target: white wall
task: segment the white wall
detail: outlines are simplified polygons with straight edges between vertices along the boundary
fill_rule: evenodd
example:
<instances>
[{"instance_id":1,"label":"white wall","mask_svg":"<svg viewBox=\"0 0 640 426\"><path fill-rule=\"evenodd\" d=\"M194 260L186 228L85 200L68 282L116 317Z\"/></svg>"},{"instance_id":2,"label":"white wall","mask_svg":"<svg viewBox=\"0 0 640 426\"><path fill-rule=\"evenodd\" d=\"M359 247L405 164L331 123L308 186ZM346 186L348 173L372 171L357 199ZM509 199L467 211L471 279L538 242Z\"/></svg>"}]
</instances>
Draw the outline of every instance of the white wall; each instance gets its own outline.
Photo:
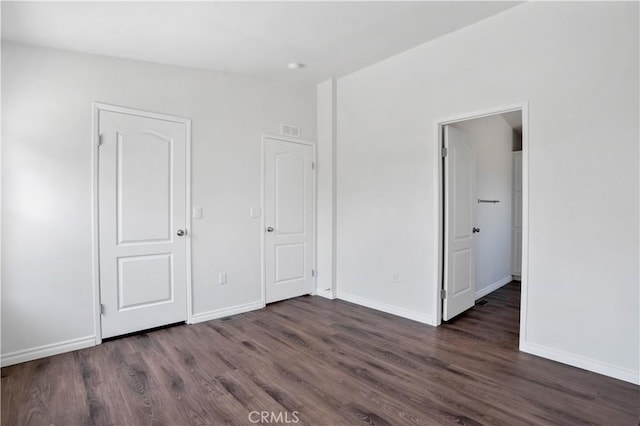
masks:
<instances>
[{"instance_id":1,"label":"white wall","mask_svg":"<svg viewBox=\"0 0 640 426\"><path fill-rule=\"evenodd\" d=\"M435 120L529 100L529 260L527 319L523 349L631 381L638 381L639 341L639 210L638 3L548 3L534 2L524 4L337 80L337 119L337 281L338 293L425 318L432 317L437 273L437 217ZM399 284L391 284L391 271L399 271Z\"/></svg>"},{"instance_id":2,"label":"white wall","mask_svg":"<svg viewBox=\"0 0 640 426\"><path fill-rule=\"evenodd\" d=\"M192 204L204 207L204 219L192 221L193 310L202 319L218 315L229 307L247 308L260 303L260 219L249 219L249 208L260 206L260 164L261 132L277 133L281 122L301 125L303 138L315 139L315 87L253 80L226 74L97 56L13 45L3 45L2 50L2 185L2 215L4 232L2 237L2 358L20 351L47 350L65 341L69 349L80 339L93 337L94 331L92 307L91 182L92 100L192 118ZM228 284L217 285L218 272L228 272Z\"/></svg>"},{"instance_id":3,"label":"white wall","mask_svg":"<svg viewBox=\"0 0 640 426\"><path fill-rule=\"evenodd\" d=\"M500 200L499 204L481 203L475 204L475 226L481 229L474 237L474 245L476 256L476 299L485 295L511 281L512 187L512 148L513 130L500 114L466 121L453 125L467 133L475 155L476 167L476 186L477 198L491 200Z\"/></svg>"},{"instance_id":4,"label":"white wall","mask_svg":"<svg viewBox=\"0 0 640 426\"><path fill-rule=\"evenodd\" d=\"M317 87L316 101L317 105L317 230L317 294L329 298L335 298L334 280L335 276L335 216L336 212L335 199L335 120L336 116L335 101L335 80L331 79L321 83Z\"/></svg>"}]
</instances>

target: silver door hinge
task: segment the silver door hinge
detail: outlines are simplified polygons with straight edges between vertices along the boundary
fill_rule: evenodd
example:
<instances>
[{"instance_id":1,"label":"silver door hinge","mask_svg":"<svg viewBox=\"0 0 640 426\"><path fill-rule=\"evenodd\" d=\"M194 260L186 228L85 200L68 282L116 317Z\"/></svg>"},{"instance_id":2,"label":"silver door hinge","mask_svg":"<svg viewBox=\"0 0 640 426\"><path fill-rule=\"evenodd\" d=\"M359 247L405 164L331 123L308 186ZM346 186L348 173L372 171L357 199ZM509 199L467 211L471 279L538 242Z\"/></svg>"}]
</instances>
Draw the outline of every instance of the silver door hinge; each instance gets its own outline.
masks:
<instances>
[{"instance_id":1,"label":"silver door hinge","mask_svg":"<svg viewBox=\"0 0 640 426\"><path fill-rule=\"evenodd\" d=\"M311 273L312 277L315 277L315 269L312 269Z\"/></svg>"},{"instance_id":2,"label":"silver door hinge","mask_svg":"<svg viewBox=\"0 0 640 426\"><path fill-rule=\"evenodd\" d=\"M315 170L315 162L312 162L312 170Z\"/></svg>"},{"instance_id":3,"label":"silver door hinge","mask_svg":"<svg viewBox=\"0 0 640 426\"><path fill-rule=\"evenodd\" d=\"M446 299L446 291L445 289L441 289L440 295L441 299Z\"/></svg>"},{"instance_id":4,"label":"silver door hinge","mask_svg":"<svg viewBox=\"0 0 640 426\"><path fill-rule=\"evenodd\" d=\"M104 304L100 304L100 314L103 315L105 314L105 306Z\"/></svg>"},{"instance_id":5,"label":"silver door hinge","mask_svg":"<svg viewBox=\"0 0 640 426\"><path fill-rule=\"evenodd\" d=\"M100 147L98 146L102 145L103 141L103 135L101 134L99 134L97 140L97 146Z\"/></svg>"},{"instance_id":6,"label":"silver door hinge","mask_svg":"<svg viewBox=\"0 0 640 426\"><path fill-rule=\"evenodd\" d=\"M442 147L441 150L441 155L443 158L447 156L447 149L446 147Z\"/></svg>"}]
</instances>

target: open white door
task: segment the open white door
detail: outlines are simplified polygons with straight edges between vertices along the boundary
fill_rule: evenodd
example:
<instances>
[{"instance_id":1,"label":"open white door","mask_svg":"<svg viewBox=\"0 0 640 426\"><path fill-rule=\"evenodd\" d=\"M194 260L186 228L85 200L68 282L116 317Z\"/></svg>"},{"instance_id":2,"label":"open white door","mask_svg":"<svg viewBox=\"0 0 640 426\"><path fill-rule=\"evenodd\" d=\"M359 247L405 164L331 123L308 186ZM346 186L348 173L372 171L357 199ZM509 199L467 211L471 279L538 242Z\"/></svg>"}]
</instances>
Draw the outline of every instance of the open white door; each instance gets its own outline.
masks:
<instances>
[{"instance_id":1,"label":"open white door","mask_svg":"<svg viewBox=\"0 0 640 426\"><path fill-rule=\"evenodd\" d=\"M101 321L102 339L113 336L187 320L186 199L186 151L187 125L183 123L112 111L99 110L99 132L100 136L98 189L99 193L99 257L100 295L103 313Z\"/></svg>"},{"instance_id":2,"label":"open white door","mask_svg":"<svg viewBox=\"0 0 640 426\"><path fill-rule=\"evenodd\" d=\"M314 286L313 268L314 250L314 209L313 149L311 145L270 138L266 138L264 142L265 179L264 183L265 267L265 301L268 303L312 293Z\"/></svg>"},{"instance_id":3,"label":"open white door","mask_svg":"<svg viewBox=\"0 0 640 426\"><path fill-rule=\"evenodd\" d=\"M444 278L443 319L448 320L473 306L475 302L475 260L473 234L477 231L474 227L475 195L475 165L474 154L466 133L450 125L445 125L444 130L444 141L446 152L444 164L445 182L444 192L445 196L444 265Z\"/></svg>"}]
</instances>

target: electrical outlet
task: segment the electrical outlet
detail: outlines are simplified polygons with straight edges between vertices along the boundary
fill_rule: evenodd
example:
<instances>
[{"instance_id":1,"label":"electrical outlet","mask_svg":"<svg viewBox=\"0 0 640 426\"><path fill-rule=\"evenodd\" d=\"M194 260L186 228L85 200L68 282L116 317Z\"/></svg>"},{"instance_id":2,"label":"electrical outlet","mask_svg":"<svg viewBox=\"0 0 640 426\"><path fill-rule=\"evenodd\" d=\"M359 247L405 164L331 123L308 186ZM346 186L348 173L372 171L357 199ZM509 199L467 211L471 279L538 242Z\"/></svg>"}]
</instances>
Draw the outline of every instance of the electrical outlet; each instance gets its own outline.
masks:
<instances>
[{"instance_id":1,"label":"electrical outlet","mask_svg":"<svg viewBox=\"0 0 640 426\"><path fill-rule=\"evenodd\" d=\"M227 273L225 272L223 272L219 274L219 284L222 285L226 284L227 282Z\"/></svg>"}]
</instances>

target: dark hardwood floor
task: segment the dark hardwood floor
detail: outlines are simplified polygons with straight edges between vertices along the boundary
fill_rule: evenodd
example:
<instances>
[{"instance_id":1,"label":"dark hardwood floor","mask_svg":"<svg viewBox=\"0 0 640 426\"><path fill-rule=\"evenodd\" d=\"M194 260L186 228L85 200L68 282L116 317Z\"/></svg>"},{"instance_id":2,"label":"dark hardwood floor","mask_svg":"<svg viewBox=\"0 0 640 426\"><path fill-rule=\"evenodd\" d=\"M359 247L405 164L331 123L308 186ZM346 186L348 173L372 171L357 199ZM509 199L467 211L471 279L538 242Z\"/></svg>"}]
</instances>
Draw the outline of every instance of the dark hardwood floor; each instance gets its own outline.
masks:
<instances>
[{"instance_id":1,"label":"dark hardwood floor","mask_svg":"<svg viewBox=\"0 0 640 426\"><path fill-rule=\"evenodd\" d=\"M465 335L470 338L482 340L505 349L517 350L519 343L520 307L520 294L521 290L519 281L513 281L507 285L477 301L475 307L456 317L452 320L443 324L443 328Z\"/></svg>"},{"instance_id":2,"label":"dark hardwood floor","mask_svg":"<svg viewBox=\"0 0 640 426\"><path fill-rule=\"evenodd\" d=\"M227 320L217 320L190 326L178 326L105 342L100 346L3 368L1 381L2 425L163 425L250 424L266 411L263 424L275 424L348 425L360 424L387 425L485 424L489 425L562 424L638 425L640 388L633 385L529 355L517 351L519 284L513 283L484 298L489 303L475 308L437 329L341 301L331 301L316 297L303 297L270 305L265 309Z\"/></svg>"}]
</instances>

